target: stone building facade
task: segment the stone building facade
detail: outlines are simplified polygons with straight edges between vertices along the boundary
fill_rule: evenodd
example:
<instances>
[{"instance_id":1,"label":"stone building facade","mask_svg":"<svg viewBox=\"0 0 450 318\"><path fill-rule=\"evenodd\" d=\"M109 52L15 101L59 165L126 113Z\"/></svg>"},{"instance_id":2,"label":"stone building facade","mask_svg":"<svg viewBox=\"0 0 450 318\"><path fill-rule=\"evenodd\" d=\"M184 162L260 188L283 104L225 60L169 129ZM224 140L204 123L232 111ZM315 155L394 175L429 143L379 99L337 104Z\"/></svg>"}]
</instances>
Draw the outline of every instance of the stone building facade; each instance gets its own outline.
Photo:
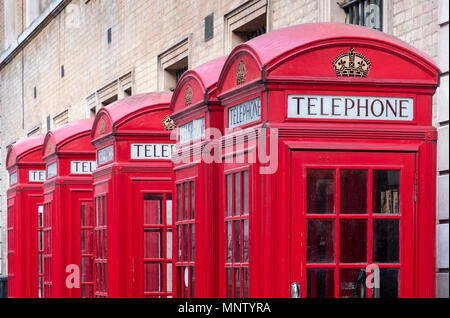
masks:
<instances>
[{"instance_id":1,"label":"stone building facade","mask_svg":"<svg viewBox=\"0 0 450 318\"><path fill-rule=\"evenodd\" d=\"M25 137L44 133L69 121L95 116L99 108L125 96L151 91L172 89L183 71L230 52L235 45L260 34L291 25L312 22L331 22L355 23L355 13L351 14L345 5L356 1L341 0L339 5L336 0L224 0L218 1L194 0L0 0L0 7L0 250L0 274L6 274L6 190L8 186L8 175L4 167L7 146ZM449 266L448 231L449 208L448 191L449 182L448 135L448 71L448 0L365 0L370 4L378 5L373 20L365 23L397 37L426 52L437 61L442 73L439 88L434 100L433 121L439 132L438 152L437 249L437 297L448 297L448 270Z\"/></svg>"}]
</instances>

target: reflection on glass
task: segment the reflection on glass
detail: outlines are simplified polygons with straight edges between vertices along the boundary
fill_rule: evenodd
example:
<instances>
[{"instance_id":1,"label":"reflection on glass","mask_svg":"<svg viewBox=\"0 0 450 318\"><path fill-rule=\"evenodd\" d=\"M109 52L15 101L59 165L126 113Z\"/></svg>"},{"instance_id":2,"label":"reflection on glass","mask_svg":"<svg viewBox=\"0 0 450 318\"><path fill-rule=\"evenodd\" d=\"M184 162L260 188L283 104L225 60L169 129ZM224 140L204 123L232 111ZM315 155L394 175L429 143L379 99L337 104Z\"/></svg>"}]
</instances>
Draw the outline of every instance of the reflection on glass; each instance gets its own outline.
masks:
<instances>
[{"instance_id":1,"label":"reflection on glass","mask_svg":"<svg viewBox=\"0 0 450 318\"><path fill-rule=\"evenodd\" d=\"M234 277L235 290L234 291L235 297L240 297L240 289L241 285L240 280L240 268L235 268L234 271L235 276Z\"/></svg>"},{"instance_id":2,"label":"reflection on glass","mask_svg":"<svg viewBox=\"0 0 450 318\"><path fill-rule=\"evenodd\" d=\"M243 210L243 214L248 214L249 206L249 186L248 171L243 171Z\"/></svg>"},{"instance_id":3,"label":"reflection on glass","mask_svg":"<svg viewBox=\"0 0 450 318\"><path fill-rule=\"evenodd\" d=\"M242 281L243 287L242 285L243 293L243 298L248 298L249 296L249 278L248 269L247 267L243 267L242 270Z\"/></svg>"},{"instance_id":4,"label":"reflection on glass","mask_svg":"<svg viewBox=\"0 0 450 318\"><path fill-rule=\"evenodd\" d=\"M367 220L361 219L340 219L340 262L345 263L350 263L367 262Z\"/></svg>"},{"instance_id":5,"label":"reflection on glass","mask_svg":"<svg viewBox=\"0 0 450 318\"><path fill-rule=\"evenodd\" d=\"M249 221L248 219L244 219L243 222L243 251L242 262L248 262L248 258L249 240L249 229L248 227Z\"/></svg>"},{"instance_id":6,"label":"reflection on glass","mask_svg":"<svg viewBox=\"0 0 450 318\"><path fill-rule=\"evenodd\" d=\"M365 273L365 269L353 268L346 269L341 268L340 271L339 298L366 298L367 292L366 294L365 281L366 277Z\"/></svg>"},{"instance_id":7,"label":"reflection on glass","mask_svg":"<svg viewBox=\"0 0 450 318\"><path fill-rule=\"evenodd\" d=\"M179 183L177 186L177 220L181 220L181 186Z\"/></svg>"},{"instance_id":8,"label":"reflection on glass","mask_svg":"<svg viewBox=\"0 0 450 318\"><path fill-rule=\"evenodd\" d=\"M190 219L194 219L195 217L195 186L193 181L191 181L190 184Z\"/></svg>"},{"instance_id":9,"label":"reflection on glass","mask_svg":"<svg viewBox=\"0 0 450 318\"><path fill-rule=\"evenodd\" d=\"M171 225L172 223L172 195L166 195L166 223L167 225Z\"/></svg>"},{"instance_id":10,"label":"reflection on glass","mask_svg":"<svg viewBox=\"0 0 450 318\"><path fill-rule=\"evenodd\" d=\"M307 269L307 298L334 298L334 269Z\"/></svg>"},{"instance_id":11,"label":"reflection on glass","mask_svg":"<svg viewBox=\"0 0 450 318\"><path fill-rule=\"evenodd\" d=\"M159 229L144 229L144 258L161 258L162 256L162 231Z\"/></svg>"},{"instance_id":12,"label":"reflection on glass","mask_svg":"<svg viewBox=\"0 0 450 318\"><path fill-rule=\"evenodd\" d=\"M234 174L235 178L235 198L234 196L235 204L235 208L234 215L240 215L241 199L240 193L241 185L240 173L236 173Z\"/></svg>"},{"instance_id":13,"label":"reflection on glass","mask_svg":"<svg viewBox=\"0 0 450 318\"><path fill-rule=\"evenodd\" d=\"M334 213L335 208L334 207L335 179L335 170L313 169L307 169L307 213L322 214L330 213Z\"/></svg>"},{"instance_id":14,"label":"reflection on glass","mask_svg":"<svg viewBox=\"0 0 450 318\"><path fill-rule=\"evenodd\" d=\"M400 214L400 194L399 190L400 180L400 171L396 170L373 170L373 213L394 214Z\"/></svg>"},{"instance_id":15,"label":"reflection on glass","mask_svg":"<svg viewBox=\"0 0 450 318\"><path fill-rule=\"evenodd\" d=\"M232 262L232 222L226 222L227 240L227 262L230 263Z\"/></svg>"},{"instance_id":16,"label":"reflection on glass","mask_svg":"<svg viewBox=\"0 0 450 318\"><path fill-rule=\"evenodd\" d=\"M399 269L395 269L381 268L380 271L380 283L379 298L398 298L399 294Z\"/></svg>"},{"instance_id":17,"label":"reflection on glass","mask_svg":"<svg viewBox=\"0 0 450 318\"><path fill-rule=\"evenodd\" d=\"M162 195L152 194L145 194L144 197L144 223L145 225L154 224L162 224Z\"/></svg>"},{"instance_id":18,"label":"reflection on glass","mask_svg":"<svg viewBox=\"0 0 450 318\"><path fill-rule=\"evenodd\" d=\"M234 221L233 224L234 236L233 241L234 239L234 262L240 262L240 221Z\"/></svg>"},{"instance_id":19,"label":"reflection on glass","mask_svg":"<svg viewBox=\"0 0 450 318\"><path fill-rule=\"evenodd\" d=\"M340 213L345 214L362 214L367 213L367 170L340 170Z\"/></svg>"},{"instance_id":20,"label":"reflection on glass","mask_svg":"<svg viewBox=\"0 0 450 318\"><path fill-rule=\"evenodd\" d=\"M232 298L233 296L233 270L232 268L228 268L226 269L227 289L227 298Z\"/></svg>"},{"instance_id":21,"label":"reflection on glass","mask_svg":"<svg viewBox=\"0 0 450 318\"><path fill-rule=\"evenodd\" d=\"M315 219L313 220L308 220L307 225L307 259L308 263L327 263L334 262L334 220L325 220Z\"/></svg>"},{"instance_id":22,"label":"reflection on glass","mask_svg":"<svg viewBox=\"0 0 450 318\"><path fill-rule=\"evenodd\" d=\"M226 183L227 189L226 200L227 204L226 211L226 215L227 217L232 215L232 175L230 174L229 173L226 177Z\"/></svg>"},{"instance_id":23,"label":"reflection on glass","mask_svg":"<svg viewBox=\"0 0 450 318\"><path fill-rule=\"evenodd\" d=\"M166 258L171 259L172 257L172 231L171 229L167 229L166 236Z\"/></svg>"},{"instance_id":24,"label":"reflection on glass","mask_svg":"<svg viewBox=\"0 0 450 318\"><path fill-rule=\"evenodd\" d=\"M161 292L162 290L162 264L160 263L144 263L144 292Z\"/></svg>"},{"instance_id":25,"label":"reflection on glass","mask_svg":"<svg viewBox=\"0 0 450 318\"><path fill-rule=\"evenodd\" d=\"M374 262L383 263L399 263L399 219L391 220L379 219L381 220L373 220L373 258Z\"/></svg>"}]
</instances>

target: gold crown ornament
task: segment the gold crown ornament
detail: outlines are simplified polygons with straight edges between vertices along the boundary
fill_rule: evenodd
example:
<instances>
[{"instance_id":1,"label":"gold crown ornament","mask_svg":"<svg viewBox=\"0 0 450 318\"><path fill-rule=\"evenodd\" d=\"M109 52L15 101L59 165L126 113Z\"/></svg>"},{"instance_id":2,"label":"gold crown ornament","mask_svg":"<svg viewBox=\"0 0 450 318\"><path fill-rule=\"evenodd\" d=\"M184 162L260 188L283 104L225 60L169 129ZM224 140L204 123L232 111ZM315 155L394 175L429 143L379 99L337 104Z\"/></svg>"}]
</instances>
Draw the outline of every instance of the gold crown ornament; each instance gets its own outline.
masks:
<instances>
[{"instance_id":1,"label":"gold crown ornament","mask_svg":"<svg viewBox=\"0 0 450 318\"><path fill-rule=\"evenodd\" d=\"M367 77L371 65L368 59L363 55L359 53L354 52L354 48L350 48L350 52L340 54L333 62L333 66L335 70L337 76L342 77Z\"/></svg>"}]
</instances>

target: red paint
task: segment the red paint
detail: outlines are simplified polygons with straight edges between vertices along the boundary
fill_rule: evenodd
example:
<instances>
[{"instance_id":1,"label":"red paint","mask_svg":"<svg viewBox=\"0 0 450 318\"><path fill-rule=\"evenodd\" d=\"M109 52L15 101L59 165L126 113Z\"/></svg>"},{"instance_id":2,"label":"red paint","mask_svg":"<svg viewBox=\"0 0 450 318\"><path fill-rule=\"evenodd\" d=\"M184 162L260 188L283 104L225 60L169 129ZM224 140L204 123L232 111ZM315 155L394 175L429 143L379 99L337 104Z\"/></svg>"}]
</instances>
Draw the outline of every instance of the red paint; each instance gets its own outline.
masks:
<instances>
[{"instance_id":1,"label":"red paint","mask_svg":"<svg viewBox=\"0 0 450 318\"><path fill-rule=\"evenodd\" d=\"M82 212L86 213L87 219L92 207L92 174L75 174L71 172L71 161L95 161L95 154L90 135L93 120L88 119L72 122L54 130L48 132L44 140L42 155L47 167L47 179L44 185L44 296L59 298L77 298L82 297L82 287L88 289L93 282L93 277L89 273L91 267L85 266L87 273L86 279L89 284L82 284L77 288L66 284L66 280L74 272L69 271L71 265L77 266L81 276L82 272L81 230L82 226ZM48 166L56 162L56 175L48 177ZM86 289L84 297L93 296ZM87 252L90 256L86 259L92 258L92 250ZM88 236L86 243L93 238Z\"/></svg>"},{"instance_id":2,"label":"red paint","mask_svg":"<svg viewBox=\"0 0 450 318\"><path fill-rule=\"evenodd\" d=\"M108 162L100 163L94 173L94 196L97 214L106 214L106 222L100 221L95 230L101 237L105 232L107 241L106 248L107 259L98 252L96 258L96 271L99 275L99 282L96 288L96 297L166 297L172 295L172 282L166 279L171 266L172 256L166 254L168 241L172 228L170 222L171 215L170 204L172 193L172 163L170 158L159 158L169 150L161 147L139 145L135 148L139 158L145 155L152 157L159 156L154 159L131 159L131 144L174 144L170 139L170 131L165 131L162 121L169 113L169 104L172 93L147 93L126 98L101 109L97 115L91 131L94 146L97 152L106 147L113 147L113 157ZM96 244L101 247L104 243L103 239ZM161 211L157 218L158 204ZM162 281L161 285L155 283Z\"/></svg>"},{"instance_id":3,"label":"red paint","mask_svg":"<svg viewBox=\"0 0 450 318\"><path fill-rule=\"evenodd\" d=\"M42 144L44 140L44 136L36 136L19 142L8 147L6 161L6 165L10 178L14 173L17 177L17 182L11 184L7 191L7 213L8 265L8 297L13 298L37 298L40 294L38 264L39 256L38 236L39 218L38 211L43 202L42 187L43 181L37 182L30 181L29 176L30 171L45 171L45 165L41 158Z\"/></svg>"},{"instance_id":4,"label":"red paint","mask_svg":"<svg viewBox=\"0 0 450 318\"><path fill-rule=\"evenodd\" d=\"M335 274L332 296L339 296L339 268L357 267L371 262L373 233L372 228L367 227L367 260L359 265L343 264L339 259L340 244L334 236L334 262L315 264L307 261L306 239L308 235L306 223L309 218L339 218L339 197L335 202L336 212L331 216L306 214L306 167L329 168L337 172L335 188L339 186L339 173L343 167L365 169L372 179L373 170L389 167L399 169L401 177L400 190L401 216L396 216L400 221L400 263L379 264L381 268L399 268L399 297L434 297L435 267L435 161L436 131L431 122L431 98L438 84L438 68L427 55L394 38L380 32L361 27L334 23L319 23L294 26L272 32L258 37L234 48L227 59L218 82L218 97L224 109L224 127L227 128L229 108L258 96L261 101L261 120L246 124L239 128L278 128L278 171L274 174L259 174L260 162L245 164L221 164L220 197L224 197L219 212L219 296L227 297L227 269L231 266L227 259L227 222L233 219L226 216L226 176L242 169L249 171L250 221L249 244L249 297L290 297L290 284L296 282L300 283L301 297L307 297L307 290L314 292L313 280L308 287L306 268L330 268ZM303 95L366 96L414 98L414 121L320 119L300 119L287 117L287 98L289 94ZM371 66L367 77L337 77L332 62L341 53L349 52L350 48L369 59ZM240 157L252 154L261 147L244 144L244 153L238 153L229 145L223 151ZM240 61L244 61L247 74L244 84L236 85L236 70ZM367 208L366 214L353 216L372 224L371 210ZM371 204L371 179L367 178L367 205ZM232 141L231 134L223 137L222 146ZM414 178L417 178L417 199L414 205ZM335 222L334 231L339 232L339 222Z\"/></svg>"}]
</instances>

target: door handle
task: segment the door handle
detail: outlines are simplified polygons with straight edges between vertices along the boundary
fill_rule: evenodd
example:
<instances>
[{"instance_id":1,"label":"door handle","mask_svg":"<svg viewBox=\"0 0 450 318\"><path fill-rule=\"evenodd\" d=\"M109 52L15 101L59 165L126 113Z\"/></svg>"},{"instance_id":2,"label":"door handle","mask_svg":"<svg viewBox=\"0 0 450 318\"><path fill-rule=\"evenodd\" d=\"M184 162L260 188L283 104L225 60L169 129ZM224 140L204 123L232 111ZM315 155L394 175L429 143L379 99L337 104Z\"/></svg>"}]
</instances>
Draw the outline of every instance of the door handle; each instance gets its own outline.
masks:
<instances>
[{"instance_id":1,"label":"door handle","mask_svg":"<svg viewBox=\"0 0 450 318\"><path fill-rule=\"evenodd\" d=\"M295 282L291 284L291 298L300 298L301 294L300 296L300 284L296 282Z\"/></svg>"}]
</instances>

